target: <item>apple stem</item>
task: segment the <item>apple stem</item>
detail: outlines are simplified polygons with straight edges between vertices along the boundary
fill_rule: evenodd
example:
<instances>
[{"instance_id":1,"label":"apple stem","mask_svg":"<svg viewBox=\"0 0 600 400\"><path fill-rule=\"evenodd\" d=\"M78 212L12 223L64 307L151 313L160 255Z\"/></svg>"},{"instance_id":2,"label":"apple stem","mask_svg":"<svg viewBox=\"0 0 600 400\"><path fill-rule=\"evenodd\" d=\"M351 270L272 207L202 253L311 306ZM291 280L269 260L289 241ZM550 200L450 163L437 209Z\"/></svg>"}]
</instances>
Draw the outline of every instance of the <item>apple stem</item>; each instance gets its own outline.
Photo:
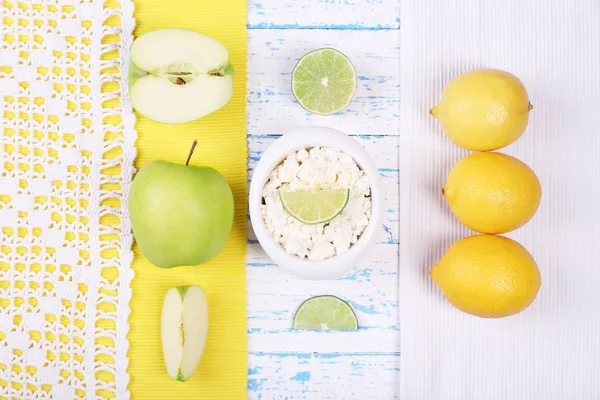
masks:
<instances>
[{"instance_id":1,"label":"apple stem","mask_svg":"<svg viewBox=\"0 0 600 400\"><path fill-rule=\"evenodd\" d=\"M197 145L198 141L195 139L191 147L190 151L188 155L187 160L185 165L188 166L195 149L195 148Z\"/></svg>"}]
</instances>

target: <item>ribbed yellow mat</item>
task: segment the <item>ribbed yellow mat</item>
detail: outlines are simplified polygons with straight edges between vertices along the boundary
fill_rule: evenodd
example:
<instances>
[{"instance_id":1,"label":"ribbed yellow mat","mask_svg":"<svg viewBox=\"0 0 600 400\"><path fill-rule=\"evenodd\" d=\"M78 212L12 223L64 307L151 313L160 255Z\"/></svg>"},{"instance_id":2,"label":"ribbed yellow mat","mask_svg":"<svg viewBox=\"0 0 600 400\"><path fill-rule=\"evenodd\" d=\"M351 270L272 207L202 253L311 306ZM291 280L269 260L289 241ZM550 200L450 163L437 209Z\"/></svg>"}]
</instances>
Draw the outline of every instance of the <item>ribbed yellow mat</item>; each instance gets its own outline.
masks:
<instances>
[{"instance_id":1,"label":"ribbed yellow mat","mask_svg":"<svg viewBox=\"0 0 600 400\"><path fill-rule=\"evenodd\" d=\"M247 150L245 129L246 67L246 0L135 0L136 37L149 31L162 28L184 28L196 30L215 37L228 47L231 62L235 69L235 90L233 99L225 108L196 122L179 125L166 125L155 123L138 115L137 129L138 133L136 168L140 168L152 160L163 159L184 164L193 139L198 139L199 143L192 159L191 164L212 166L223 174L233 190L236 204L236 215L232 232L226 247L219 256L207 265L163 270L151 265L135 245L133 296L131 302L129 368L131 382L129 387L133 399L179 399L246 399L247 349L245 287ZM163 361L160 337L160 317L162 302L167 289L173 286L198 284L205 290L209 304L209 332L207 344L200 364L193 377L185 383L173 381L167 376Z\"/></svg>"}]
</instances>

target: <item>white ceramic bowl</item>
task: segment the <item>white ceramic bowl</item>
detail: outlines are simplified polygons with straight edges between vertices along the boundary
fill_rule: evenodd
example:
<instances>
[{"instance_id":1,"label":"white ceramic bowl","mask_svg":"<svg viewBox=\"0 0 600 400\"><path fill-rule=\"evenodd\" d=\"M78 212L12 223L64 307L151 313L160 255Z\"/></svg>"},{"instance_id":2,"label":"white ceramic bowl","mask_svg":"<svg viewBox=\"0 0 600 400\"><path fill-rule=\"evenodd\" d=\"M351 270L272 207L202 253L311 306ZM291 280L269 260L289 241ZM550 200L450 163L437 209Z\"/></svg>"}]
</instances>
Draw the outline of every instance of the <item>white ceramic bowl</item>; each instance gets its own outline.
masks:
<instances>
[{"instance_id":1,"label":"white ceramic bowl","mask_svg":"<svg viewBox=\"0 0 600 400\"><path fill-rule=\"evenodd\" d=\"M381 224L383 209L383 191L379 172L373 160L363 147L346 134L330 128L319 127L300 129L287 133L273 143L263 154L255 169L249 190L249 210L253 228L257 238L266 253L280 266L303 279L320 280L331 279L345 274L364 260L368 253L374 241L374 237ZM304 148L311 148L317 146L325 146L338 149L350 155L365 173L369 180L371 188L372 212L369 223L355 244L343 254L320 261L304 259L286 252L281 245L274 240L268 232L261 212L262 198L261 192L272 170L280 164L289 154Z\"/></svg>"}]
</instances>

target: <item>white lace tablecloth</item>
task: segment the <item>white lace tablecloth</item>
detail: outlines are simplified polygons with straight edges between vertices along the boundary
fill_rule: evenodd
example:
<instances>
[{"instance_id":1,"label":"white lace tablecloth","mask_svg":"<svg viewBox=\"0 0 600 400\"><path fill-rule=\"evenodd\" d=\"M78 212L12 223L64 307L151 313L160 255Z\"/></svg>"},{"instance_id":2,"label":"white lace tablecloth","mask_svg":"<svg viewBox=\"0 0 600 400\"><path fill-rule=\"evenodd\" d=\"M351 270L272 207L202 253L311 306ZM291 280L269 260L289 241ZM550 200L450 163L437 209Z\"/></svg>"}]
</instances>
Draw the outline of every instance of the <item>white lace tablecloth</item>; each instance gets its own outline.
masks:
<instances>
[{"instance_id":1,"label":"white lace tablecloth","mask_svg":"<svg viewBox=\"0 0 600 400\"><path fill-rule=\"evenodd\" d=\"M22 399L72 399L114 396L119 399L129 398L127 365L129 300L131 296L130 282L133 277L130 226L125 214L126 194L132 177L136 135L131 107L122 97L127 95L128 50L132 38L133 2L120 0L119 8L104 8L104 0L29 0L2 2L0 46L0 106L2 113L0 142L0 397Z\"/></svg>"}]
</instances>

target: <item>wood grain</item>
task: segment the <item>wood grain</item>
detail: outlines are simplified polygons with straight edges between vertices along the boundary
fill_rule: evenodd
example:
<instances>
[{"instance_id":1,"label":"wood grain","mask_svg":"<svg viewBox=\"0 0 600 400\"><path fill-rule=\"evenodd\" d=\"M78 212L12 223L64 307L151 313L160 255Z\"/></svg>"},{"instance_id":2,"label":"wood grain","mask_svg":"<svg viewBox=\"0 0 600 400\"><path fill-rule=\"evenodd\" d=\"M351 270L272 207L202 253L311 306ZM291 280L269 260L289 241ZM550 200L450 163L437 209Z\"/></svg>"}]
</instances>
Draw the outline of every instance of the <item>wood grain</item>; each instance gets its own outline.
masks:
<instances>
[{"instance_id":1,"label":"wood grain","mask_svg":"<svg viewBox=\"0 0 600 400\"><path fill-rule=\"evenodd\" d=\"M399 13L399 1L377 0L290 0L286 1L276 0L249 0L248 5L248 26L252 29L302 29L321 28L347 30L361 30L370 29L374 30L391 29L398 29L400 24Z\"/></svg>"},{"instance_id":2,"label":"wood grain","mask_svg":"<svg viewBox=\"0 0 600 400\"><path fill-rule=\"evenodd\" d=\"M320 354L304 353L260 353L251 355L248 384L248 395L250 399L262 399L267 400L300 399L389 400L398 398L397 377L399 373L399 354L390 353L374 354L364 354L324 353Z\"/></svg>"}]
</instances>

